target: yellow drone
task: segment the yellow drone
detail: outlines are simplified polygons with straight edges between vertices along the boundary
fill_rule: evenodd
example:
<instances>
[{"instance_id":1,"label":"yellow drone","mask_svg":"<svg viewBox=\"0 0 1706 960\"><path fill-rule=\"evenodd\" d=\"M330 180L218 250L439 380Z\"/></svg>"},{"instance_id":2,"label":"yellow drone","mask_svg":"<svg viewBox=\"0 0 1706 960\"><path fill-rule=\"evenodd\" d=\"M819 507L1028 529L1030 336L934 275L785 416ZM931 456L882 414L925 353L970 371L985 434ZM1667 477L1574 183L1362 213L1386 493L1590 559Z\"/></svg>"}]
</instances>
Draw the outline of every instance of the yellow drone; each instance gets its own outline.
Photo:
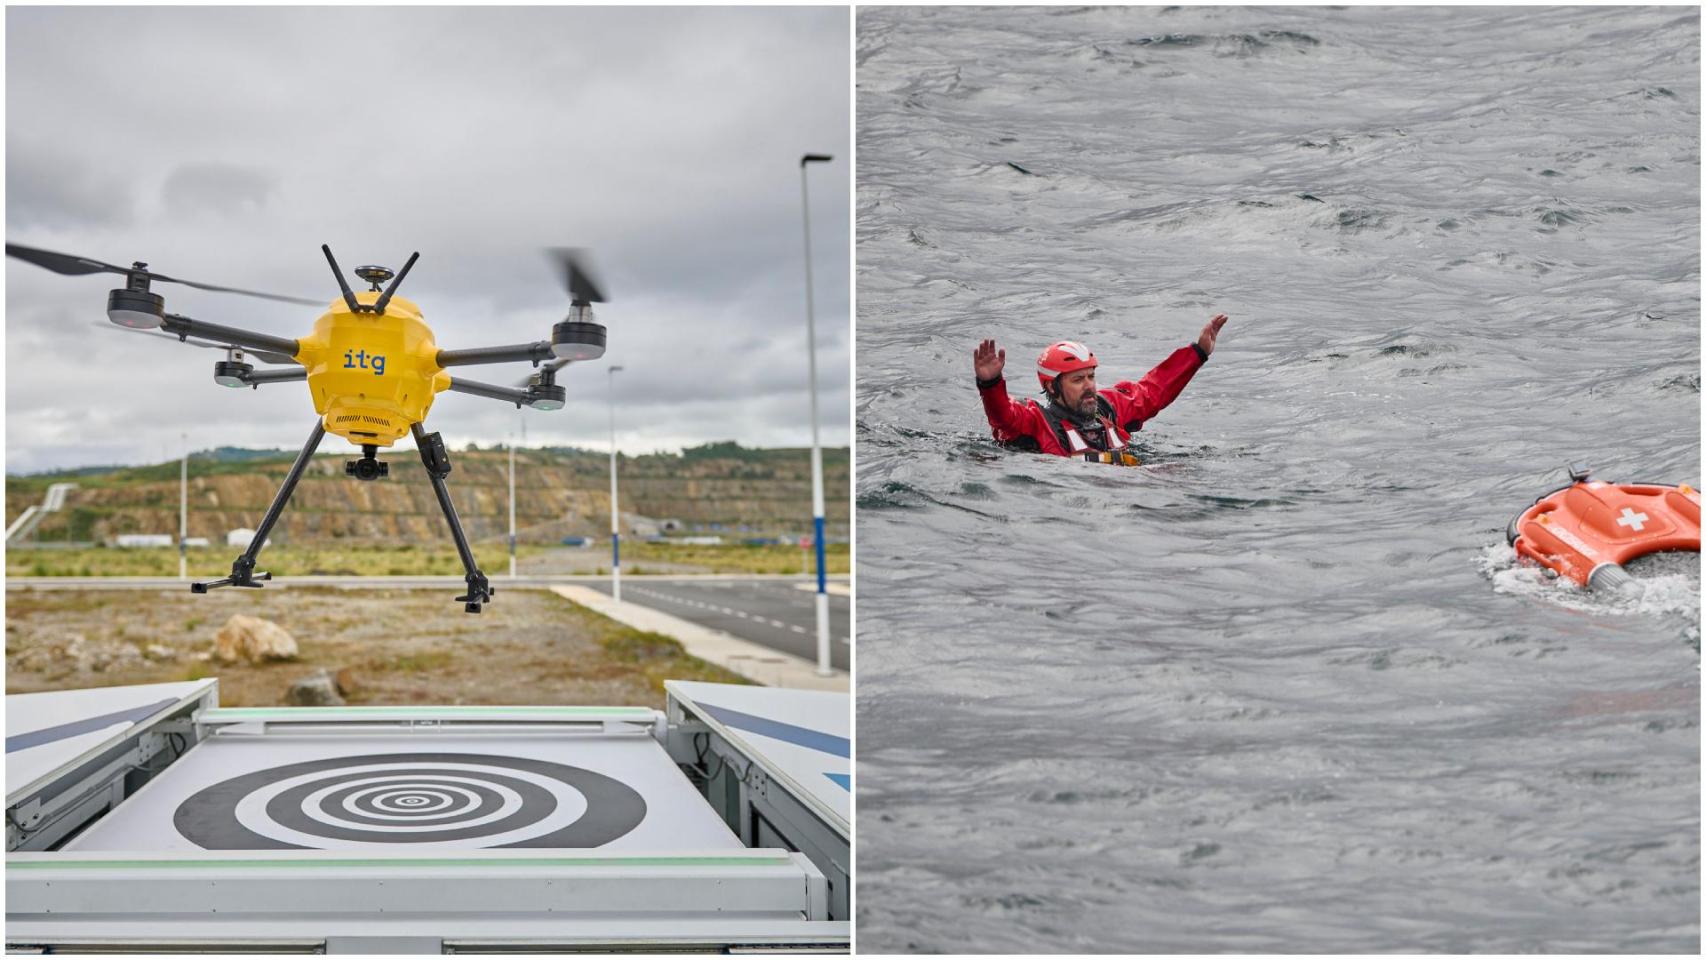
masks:
<instances>
[{"instance_id":1,"label":"yellow drone","mask_svg":"<svg viewBox=\"0 0 1706 960\"><path fill-rule=\"evenodd\" d=\"M271 573L254 571L257 555L327 431L360 446L362 457L346 462L346 474L368 482L388 475L388 465L376 459L377 451L412 433L465 569L468 593L457 598L469 613L478 613L495 592L476 564L444 481L452 469L440 434L424 432L421 426L438 392L456 391L547 411L563 407L566 391L554 381L556 371L571 361L596 359L605 353L606 328L593 320L591 304L607 302L577 250L555 250L571 297L570 316L554 326L550 341L460 350L440 350L416 303L394 295L420 254L414 253L397 274L382 266L360 266L353 272L372 288L353 293L328 246L321 246L343 295L330 303L307 337L291 340L166 313L162 296L150 290L150 282L174 282L201 289L314 306L320 301L192 282L149 271L143 261L126 268L96 260L7 243L6 254L66 276L109 272L127 277L126 287L110 291L107 312L111 322L133 330L158 330L181 341L225 349L227 358L215 363L215 382L237 388L306 380L319 418L244 553L234 561L230 577L191 584L196 594L224 586L260 587ZM451 377L448 366L528 361L539 368L523 387L506 387ZM245 357L245 351L257 359L294 368L257 372Z\"/></svg>"}]
</instances>

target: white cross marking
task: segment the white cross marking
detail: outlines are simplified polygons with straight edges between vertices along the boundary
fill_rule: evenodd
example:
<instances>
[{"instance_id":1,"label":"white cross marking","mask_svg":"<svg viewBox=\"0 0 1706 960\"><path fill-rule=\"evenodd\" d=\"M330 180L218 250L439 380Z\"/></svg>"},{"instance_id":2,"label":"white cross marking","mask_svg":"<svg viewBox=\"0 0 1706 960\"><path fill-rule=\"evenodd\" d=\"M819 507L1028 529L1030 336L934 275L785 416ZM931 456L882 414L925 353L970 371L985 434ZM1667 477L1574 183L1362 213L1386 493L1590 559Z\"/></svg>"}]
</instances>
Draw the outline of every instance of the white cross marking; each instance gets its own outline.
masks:
<instances>
[{"instance_id":1,"label":"white cross marking","mask_svg":"<svg viewBox=\"0 0 1706 960\"><path fill-rule=\"evenodd\" d=\"M1625 507L1620 518L1616 520L1618 524L1630 527L1636 532L1641 532L1649 518L1645 513L1637 513L1631 508Z\"/></svg>"}]
</instances>

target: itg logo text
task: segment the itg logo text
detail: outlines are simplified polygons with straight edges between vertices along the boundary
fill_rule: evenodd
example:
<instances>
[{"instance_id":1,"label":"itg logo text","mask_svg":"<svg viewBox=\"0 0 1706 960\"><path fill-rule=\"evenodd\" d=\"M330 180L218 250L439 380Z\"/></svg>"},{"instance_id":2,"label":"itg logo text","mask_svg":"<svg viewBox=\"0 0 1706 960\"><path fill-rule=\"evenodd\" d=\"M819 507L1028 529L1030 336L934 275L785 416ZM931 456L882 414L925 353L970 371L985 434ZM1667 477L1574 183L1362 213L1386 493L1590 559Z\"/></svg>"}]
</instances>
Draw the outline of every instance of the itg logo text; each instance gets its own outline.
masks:
<instances>
[{"instance_id":1,"label":"itg logo text","mask_svg":"<svg viewBox=\"0 0 1706 960\"><path fill-rule=\"evenodd\" d=\"M386 359L383 355L369 354L365 351L359 350L355 351L346 351L344 369L371 369L375 375L383 375Z\"/></svg>"}]
</instances>

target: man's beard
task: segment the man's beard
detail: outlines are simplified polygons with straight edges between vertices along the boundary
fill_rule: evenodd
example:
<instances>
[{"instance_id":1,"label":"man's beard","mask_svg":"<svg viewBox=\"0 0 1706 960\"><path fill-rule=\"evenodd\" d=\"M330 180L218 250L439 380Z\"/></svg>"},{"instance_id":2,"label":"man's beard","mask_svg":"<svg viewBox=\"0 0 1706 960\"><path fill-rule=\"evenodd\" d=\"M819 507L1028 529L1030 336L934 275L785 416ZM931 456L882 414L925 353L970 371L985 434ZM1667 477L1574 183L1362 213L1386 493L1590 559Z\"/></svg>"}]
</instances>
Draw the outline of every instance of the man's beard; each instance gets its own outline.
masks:
<instances>
[{"instance_id":1,"label":"man's beard","mask_svg":"<svg viewBox=\"0 0 1706 960\"><path fill-rule=\"evenodd\" d=\"M1068 408L1078 415L1084 417L1094 417L1098 414L1097 394L1093 391L1088 391L1077 405Z\"/></svg>"}]
</instances>

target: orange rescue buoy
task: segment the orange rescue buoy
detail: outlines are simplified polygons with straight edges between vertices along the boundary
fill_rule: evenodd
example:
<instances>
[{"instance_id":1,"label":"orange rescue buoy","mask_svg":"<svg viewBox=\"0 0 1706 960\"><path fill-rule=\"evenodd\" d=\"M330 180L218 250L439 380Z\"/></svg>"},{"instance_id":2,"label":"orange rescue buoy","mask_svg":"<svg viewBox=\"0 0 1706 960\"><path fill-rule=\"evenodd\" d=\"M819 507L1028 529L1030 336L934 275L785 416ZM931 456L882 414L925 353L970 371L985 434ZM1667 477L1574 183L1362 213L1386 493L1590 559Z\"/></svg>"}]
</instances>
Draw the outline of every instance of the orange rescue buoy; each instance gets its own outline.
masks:
<instances>
[{"instance_id":1,"label":"orange rescue buoy","mask_svg":"<svg viewBox=\"0 0 1706 960\"><path fill-rule=\"evenodd\" d=\"M1635 583L1621 567L1631 559L1655 552L1674 550L1701 551L1700 492L1688 484L1616 483L1591 480L1585 467L1574 464L1570 470L1573 483L1543 496L1510 523L1506 536L1520 557L1526 557L1583 586L1592 588L1623 587Z\"/></svg>"}]
</instances>

